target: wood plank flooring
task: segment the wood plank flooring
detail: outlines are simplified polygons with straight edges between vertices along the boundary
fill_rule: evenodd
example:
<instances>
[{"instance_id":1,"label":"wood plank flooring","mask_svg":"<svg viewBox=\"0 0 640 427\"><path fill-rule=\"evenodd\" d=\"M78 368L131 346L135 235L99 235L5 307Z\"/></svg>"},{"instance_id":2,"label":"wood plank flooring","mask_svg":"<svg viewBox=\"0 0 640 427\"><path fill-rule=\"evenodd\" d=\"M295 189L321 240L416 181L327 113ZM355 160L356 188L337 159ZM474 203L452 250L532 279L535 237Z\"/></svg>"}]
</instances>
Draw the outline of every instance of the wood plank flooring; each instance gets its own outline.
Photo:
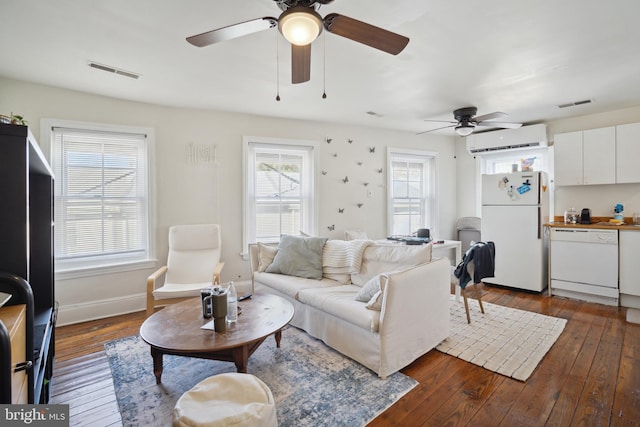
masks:
<instances>
[{"instance_id":1,"label":"wood plank flooring","mask_svg":"<svg viewBox=\"0 0 640 427\"><path fill-rule=\"evenodd\" d=\"M401 371L419 382L418 386L370 423L371 427L390 426L640 426L640 326L625 322L625 309L486 286L481 286L483 301L568 319L564 332L528 380L522 383L433 350ZM117 338L137 334L145 313L140 312L117 317L56 328L56 362L54 372L51 403L65 403L70 405L71 426L122 426L103 343Z\"/></svg>"}]
</instances>

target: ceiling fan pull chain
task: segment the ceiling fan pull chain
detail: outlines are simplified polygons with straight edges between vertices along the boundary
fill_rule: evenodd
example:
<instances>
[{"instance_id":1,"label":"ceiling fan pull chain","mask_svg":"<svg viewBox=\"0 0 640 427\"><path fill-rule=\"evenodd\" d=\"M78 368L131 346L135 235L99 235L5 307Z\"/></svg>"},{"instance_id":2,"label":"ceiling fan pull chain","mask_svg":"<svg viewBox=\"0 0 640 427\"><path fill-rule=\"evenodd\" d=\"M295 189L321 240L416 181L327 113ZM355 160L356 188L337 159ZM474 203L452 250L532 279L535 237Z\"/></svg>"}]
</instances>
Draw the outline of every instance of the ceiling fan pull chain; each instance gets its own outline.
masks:
<instances>
[{"instance_id":1,"label":"ceiling fan pull chain","mask_svg":"<svg viewBox=\"0 0 640 427\"><path fill-rule=\"evenodd\" d=\"M323 90L322 99L326 99L327 98L326 91L326 32L324 32L323 35Z\"/></svg>"},{"instance_id":2,"label":"ceiling fan pull chain","mask_svg":"<svg viewBox=\"0 0 640 427\"><path fill-rule=\"evenodd\" d=\"M279 87L279 47L278 32L275 32L276 48L276 70L277 92L276 101L280 102Z\"/></svg>"}]
</instances>

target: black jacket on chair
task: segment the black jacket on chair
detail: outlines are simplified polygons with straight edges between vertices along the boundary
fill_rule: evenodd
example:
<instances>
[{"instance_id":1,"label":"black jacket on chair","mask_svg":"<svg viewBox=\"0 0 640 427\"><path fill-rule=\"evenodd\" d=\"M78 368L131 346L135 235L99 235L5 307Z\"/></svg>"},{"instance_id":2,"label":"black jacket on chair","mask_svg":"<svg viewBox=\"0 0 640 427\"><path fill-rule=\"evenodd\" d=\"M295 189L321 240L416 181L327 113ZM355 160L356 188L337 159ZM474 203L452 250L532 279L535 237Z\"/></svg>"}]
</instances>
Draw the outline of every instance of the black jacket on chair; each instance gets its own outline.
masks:
<instances>
[{"instance_id":1,"label":"black jacket on chair","mask_svg":"<svg viewBox=\"0 0 640 427\"><path fill-rule=\"evenodd\" d=\"M494 277L495 261L495 249L494 242L478 242L472 245L465 253L461 261L455 269L454 274L460 281L461 288L464 289L471 279L466 266L473 261L474 271L473 283L480 283L485 277Z\"/></svg>"}]
</instances>

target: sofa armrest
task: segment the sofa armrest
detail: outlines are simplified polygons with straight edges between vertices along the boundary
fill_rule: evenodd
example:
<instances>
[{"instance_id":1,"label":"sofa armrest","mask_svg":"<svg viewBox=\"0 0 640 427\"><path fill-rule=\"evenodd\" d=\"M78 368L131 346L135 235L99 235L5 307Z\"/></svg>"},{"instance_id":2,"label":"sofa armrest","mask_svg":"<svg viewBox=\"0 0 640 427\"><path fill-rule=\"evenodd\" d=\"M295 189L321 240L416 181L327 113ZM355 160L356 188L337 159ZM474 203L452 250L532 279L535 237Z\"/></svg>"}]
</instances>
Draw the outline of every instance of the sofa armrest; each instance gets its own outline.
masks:
<instances>
[{"instance_id":1,"label":"sofa armrest","mask_svg":"<svg viewBox=\"0 0 640 427\"><path fill-rule=\"evenodd\" d=\"M379 329L382 351L388 355L391 363L406 359L401 366L405 366L449 336L450 324L450 267L448 259L442 258L401 272L390 274L384 290ZM384 365L380 370L385 371Z\"/></svg>"},{"instance_id":2,"label":"sofa armrest","mask_svg":"<svg viewBox=\"0 0 640 427\"><path fill-rule=\"evenodd\" d=\"M258 247L257 243L252 243L250 244L249 245L249 253L250 269L252 276L253 276L254 271L255 273L258 269L259 262L258 251Z\"/></svg>"}]
</instances>

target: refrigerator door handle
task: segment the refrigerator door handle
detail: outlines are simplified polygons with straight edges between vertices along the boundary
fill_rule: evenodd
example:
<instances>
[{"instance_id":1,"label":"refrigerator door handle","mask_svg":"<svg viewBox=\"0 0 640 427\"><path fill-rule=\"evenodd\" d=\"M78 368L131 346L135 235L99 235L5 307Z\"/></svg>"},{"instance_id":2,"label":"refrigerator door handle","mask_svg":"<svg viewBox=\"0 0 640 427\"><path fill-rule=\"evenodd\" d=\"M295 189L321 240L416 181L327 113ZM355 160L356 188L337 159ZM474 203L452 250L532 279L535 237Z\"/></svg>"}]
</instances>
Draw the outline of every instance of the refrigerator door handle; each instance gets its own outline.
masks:
<instances>
[{"instance_id":1,"label":"refrigerator door handle","mask_svg":"<svg viewBox=\"0 0 640 427\"><path fill-rule=\"evenodd\" d=\"M541 238L541 231L542 227L541 216L541 208L539 205L537 209L538 220L537 235L537 239L540 240Z\"/></svg>"}]
</instances>

